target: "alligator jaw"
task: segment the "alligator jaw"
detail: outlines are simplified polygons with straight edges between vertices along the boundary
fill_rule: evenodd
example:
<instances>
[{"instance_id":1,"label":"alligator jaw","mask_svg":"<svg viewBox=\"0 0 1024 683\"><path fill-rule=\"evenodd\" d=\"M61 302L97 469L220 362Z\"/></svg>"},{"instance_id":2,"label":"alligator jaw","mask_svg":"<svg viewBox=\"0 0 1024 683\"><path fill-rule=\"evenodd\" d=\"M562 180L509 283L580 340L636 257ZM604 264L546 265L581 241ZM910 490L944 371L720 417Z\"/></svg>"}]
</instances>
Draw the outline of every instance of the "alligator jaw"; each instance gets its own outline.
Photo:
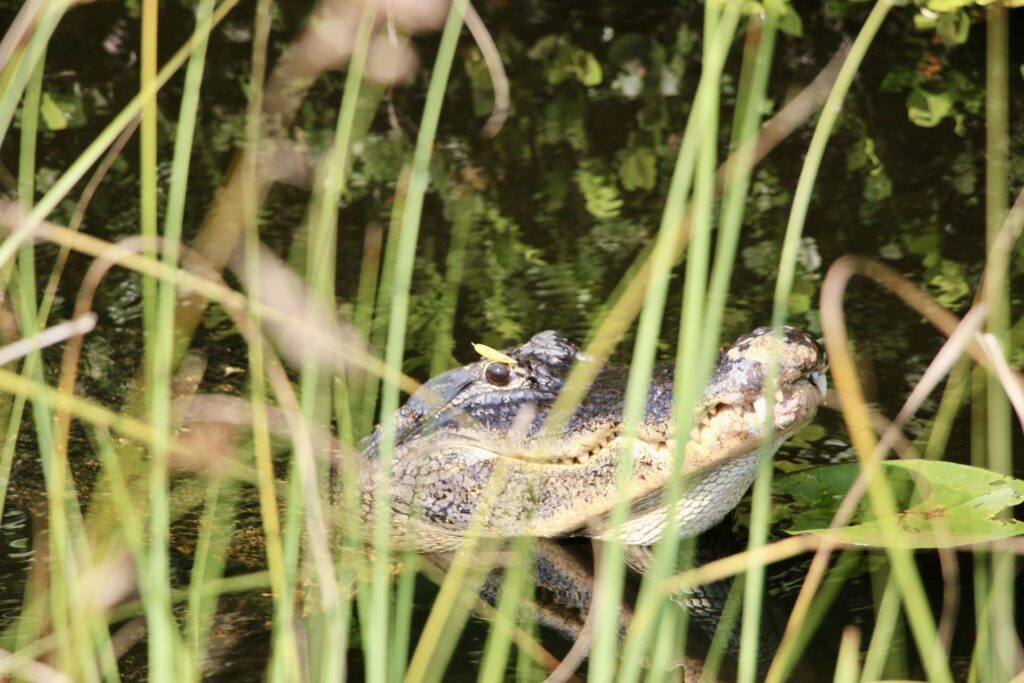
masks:
<instances>
[{"instance_id":1,"label":"alligator jaw","mask_svg":"<svg viewBox=\"0 0 1024 683\"><path fill-rule=\"evenodd\" d=\"M738 405L721 405L716 411L705 414L698 425L691 429L686 447L686 459L684 463L684 473L694 472L732 457L757 450L761 445L770 441L781 443L805 426L813 417L822 398L820 390L810 382L802 381L780 390L773 402L773 415L770 438L766 439L768 401L762 396L751 402Z\"/></svg>"}]
</instances>

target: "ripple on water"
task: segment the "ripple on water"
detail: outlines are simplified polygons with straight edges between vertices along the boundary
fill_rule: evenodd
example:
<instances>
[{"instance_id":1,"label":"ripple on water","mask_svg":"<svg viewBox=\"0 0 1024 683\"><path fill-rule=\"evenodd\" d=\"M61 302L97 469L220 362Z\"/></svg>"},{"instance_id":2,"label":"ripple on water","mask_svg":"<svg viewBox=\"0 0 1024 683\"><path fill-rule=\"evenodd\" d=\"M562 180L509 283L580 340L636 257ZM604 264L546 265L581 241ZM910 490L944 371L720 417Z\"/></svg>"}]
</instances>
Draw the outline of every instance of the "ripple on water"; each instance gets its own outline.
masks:
<instances>
[{"instance_id":1,"label":"ripple on water","mask_svg":"<svg viewBox=\"0 0 1024 683\"><path fill-rule=\"evenodd\" d=\"M19 615L22 606L23 588L33 561L32 535L31 520L28 514L22 510L8 507L0 518L0 628L7 626Z\"/></svg>"}]
</instances>

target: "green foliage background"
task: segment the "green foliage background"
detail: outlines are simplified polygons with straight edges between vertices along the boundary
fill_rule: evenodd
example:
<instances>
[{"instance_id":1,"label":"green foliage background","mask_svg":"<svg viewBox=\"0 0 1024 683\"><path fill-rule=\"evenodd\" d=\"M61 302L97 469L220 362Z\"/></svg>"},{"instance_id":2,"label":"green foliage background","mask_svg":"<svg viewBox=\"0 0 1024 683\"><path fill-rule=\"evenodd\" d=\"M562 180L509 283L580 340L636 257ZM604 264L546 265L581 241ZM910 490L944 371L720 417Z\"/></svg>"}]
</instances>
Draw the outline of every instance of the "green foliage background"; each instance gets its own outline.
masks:
<instances>
[{"instance_id":1,"label":"green foliage background","mask_svg":"<svg viewBox=\"0 0 1024 683\"><path fill-rule=\"evenodd\" d=\"M429 366L450 224L456 211L469 211L465 282L458 299L455 358L466 358L471 340L506 347L545 327L582 337L654 230L700 66L699 8L656 2L639 9L598 2L571 8L547 1L480 7L505 62L512 93L512 112L504 129L493 141L478 134L491 105L490 83L479 50L465 36L448 90L414 281L407 369L423 377ZM790 311L793 322L817 331L816 294L821 275L835 257L853 251L880 257L922 283L942 304L962 310L976 286L982 262L983 120L983 41L970 8L958 11L953 35L944 22L920 22L915 7L906 7L883 30L858 78L828 154L808 221ZM76 9L62 25L50 53L42 110L46 127L38 180L41 191L136 86L130 68L138 42L132 6L101 5ZM426 74L420 69L414 82L387 94L394 117L379 112L360 144L342 204L339 291L343 302L353 300L366 226L386 225L401 164L410 152ZM782 229L809 129L801 129L755 172L741 254L726 319L727 337L765 322ZM196 226L242 133L250 33L243 7L214 35L202 102L186 220ZM796 6L800 19L780 40L771 88L773 111L817 73L865 10L858 3L830 2L821 8ZM138 218L125 193L135 193L134 154L120 158L86 216L86 229L111 239L134 232ZM905 362L916 347L914 326L883 324L887 302L866 290L853 299L854 329L862 330L867 356ZM343 78L323 79L303 105L293 136L315 153L325 145ZM285 251L303 217L307 188L277 188L261 217L268 241ZM103 292L110 321L130 329L138 313L133 285L126 281ZM275 6L272 50L291 38L305 17L302 6ZM164 4L161 27L167 47L175 44L172 25L187 30L190 4ZM1012 148L1024 147L1024 117L1010 115ZM1011 154L1011 188L1024 179L1021 155ZM174 107L179 79L160 94L161 107ZM168 160L175 130L166 122L161 135ZM430 64L433 38L420 40L422 62ZM1020 111L1023 78L1014 78L1014 111ZM459 193L473 194L468 207L455 208ZM15 149L7 145L0 152L9 169ZM727 79L723 102L728 107L735 99ZM1021 274L1024 257L1017 256L1014 273ZM665 337L674 338L673 312Z\"/></svg>"}]
</instances>

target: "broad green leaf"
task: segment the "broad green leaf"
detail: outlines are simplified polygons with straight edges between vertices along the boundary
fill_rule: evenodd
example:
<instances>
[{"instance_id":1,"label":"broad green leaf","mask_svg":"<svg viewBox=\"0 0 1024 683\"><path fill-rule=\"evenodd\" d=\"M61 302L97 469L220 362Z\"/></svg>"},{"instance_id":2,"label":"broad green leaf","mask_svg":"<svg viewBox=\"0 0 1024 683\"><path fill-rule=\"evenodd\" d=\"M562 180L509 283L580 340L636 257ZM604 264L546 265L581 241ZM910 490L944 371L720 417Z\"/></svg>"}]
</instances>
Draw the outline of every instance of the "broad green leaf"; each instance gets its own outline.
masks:
<instances>
[{"instance_id":1,"label":"broad green leaf","mask_svg":"<svg viewBox=\"0 0 1024 683\"><path fill-rule=\"evenodd\" d=\"M779 29L786 34L795 37L801 37L803 34L803 26L799 15L790 3L779 0L767 0L764 4L767 9L777 14L779 21Z\"/></svg>"},{"instance_id":2,"label":"broad green leaf","mask_svg":"<svg viewBox=\"0 0 1024 683\"><path fill-rule=\"evenodd\" d=\"M623 188L628 191L639 190L650 190L654 188L657 178L656 157L649 148L641 147L624 150L619 153L619 165L618 172Z\"/></svg>"},{"instance_id":3,"label":"broad green leaf","mask_svg":"<svg viewBox=\"0 0 1024 683\"><path fill-rule=\"evenodd\" d=\"M932 93L920 87L915 87L909 96L907 101L909 119L915 124L922 127L934 127L953 111L953 101L949 92Z\"/></svg>"},{"instance_id":4,"label":"broad green leaf","mask_svg":"<svg viewBox=\"0 0 1024 683\"><path fill-rule=\"evenodd\" d=\"M786 527L789 533L812 533L841 543L866 546L881 546L886 528L893 534L895 546L909 548L927 548L950 547L990 541L1024 534L1024 522L1000 517L1000 513L1024 501L1024 481L997 474L985 469L941 461L907 460L882 462L882 470L894 493L900 512L891 519L872 518L868 502L862 501L849 526L833 529L827 528L836 509L861 470L857 464L826 466L809 469L781 477L775 483L775 492L784 496L773 512L775 523Z\"/></svg>"},{"instance_id":5,"label":"broad green leaf","mask_svg":"<svg viewBox=\"0 0 1024 683\"><path fill-rule=\"evenodd\" d=\"M592 53L581 49L575 49L572 54L572 65L570 69L581 83L586 86L591 87L599 85L603 79L603 72L600 64Z\"/></svg>"},{"instance_id":6,"label":"broad green leaf","mask_svg":"<svg viewBox=\"0 0 1024 683\"><path fill-rule=\"evenodd\" d=\"M51 131L59 131L68 128L68 117L56 102L52 98L49 93L44 93L40 103L40 114L47 129Z\"/></svg>"},{"instance_id":7,"label":"broad green leaf","mask_svg":"<svg viewBox=\"0 0 1024 683\"><path fill-rule=\"evenodd\" d=\"M937 22L936 29L937 33L944 43L948 45L960 45L966 42L969 36L970 24L970 19L966 11L960 10L953 13L944 14L940 16Z\"/></svg>"}]
</instances>

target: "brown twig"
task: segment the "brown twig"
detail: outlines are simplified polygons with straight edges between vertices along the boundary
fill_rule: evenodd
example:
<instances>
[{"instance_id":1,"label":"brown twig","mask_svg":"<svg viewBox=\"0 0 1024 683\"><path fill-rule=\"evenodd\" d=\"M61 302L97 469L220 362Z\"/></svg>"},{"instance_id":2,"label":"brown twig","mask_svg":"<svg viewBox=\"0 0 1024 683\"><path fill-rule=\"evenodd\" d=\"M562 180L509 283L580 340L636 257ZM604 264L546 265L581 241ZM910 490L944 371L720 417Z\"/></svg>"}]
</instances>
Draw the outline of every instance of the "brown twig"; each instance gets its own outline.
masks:
<instances>
[{"instance_id":1,"label":"brown twig","mask_svg":"<svg viewBox=\"0 0 1024 683\"><path fill-rule=\"evenodd\" d=\"M753 144L755 148L751 163L753 167L758 163L800 126L813 116L816 111L824 104L850 49L850 44L847 40L839 47L828 63L809 85L804 88L763 125L757 137L745 144ZM716 187L720 191L732 182L732 178L739 170L736 166L737 162L742 156L738 149L720 166L716 173Z\"/></svg>"},{"instance_id":2,"label":"brown twig","mask_svg":"<svg viewBox=\"0 0 1024 683\"><path fill-rule=\"evenodd\" d=\"M472 4L467 4L464 19L465 24L477 44L488 70L494 94L494 105L490 116L482 129L482 134L488 138L496 136L503 126L509 113L511 105L509 83L500 54L495 43L486 26L481 19Z\"/></svg>"}]
</instances>

